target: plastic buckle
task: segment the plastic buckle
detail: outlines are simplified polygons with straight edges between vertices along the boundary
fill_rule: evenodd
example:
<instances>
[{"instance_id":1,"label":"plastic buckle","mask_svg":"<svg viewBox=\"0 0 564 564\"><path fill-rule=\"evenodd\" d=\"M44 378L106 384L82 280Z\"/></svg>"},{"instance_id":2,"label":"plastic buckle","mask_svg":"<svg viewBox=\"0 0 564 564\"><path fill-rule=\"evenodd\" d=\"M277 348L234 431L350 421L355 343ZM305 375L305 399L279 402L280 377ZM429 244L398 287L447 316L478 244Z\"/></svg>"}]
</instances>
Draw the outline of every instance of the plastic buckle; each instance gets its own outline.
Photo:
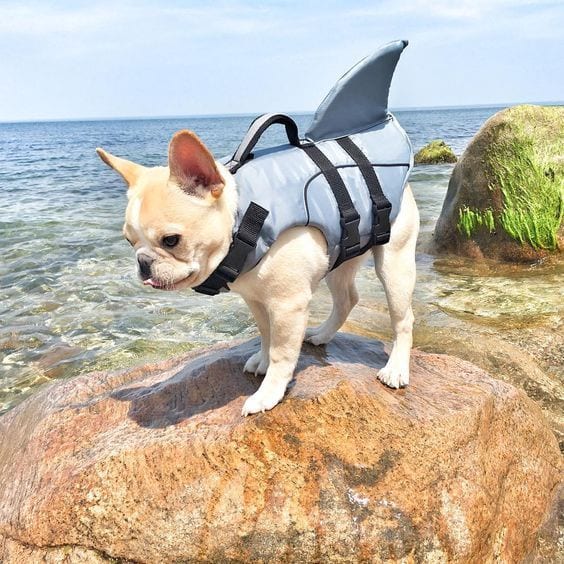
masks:
<instances>
[{"instance_id":1,"label":"plastic buckle","mask_svg":"<svg viewBox=\"0 0 564 564\"><path fill-rule=\"evenodd\" d=\"M374 244L384 244L389 241L391 228L390 225L390 215L392 207L391 203L379 208L373 203L373 238Z\"/></svg>"},{"instance_id":2,"label":"plastic buckle","mask_svg":"<svg viewBox=\"0 0 564 564\"><path fill-rule=\"evenodd\" d=\"M344 259L352 258L360 253L360 235L359 231L360 217L358 216L348 221L341 219L342 236L341 243L341 254Z\"/></svg>"},{"instance_id":3,"label":"plastic buckle","mask_svg":"<svg viewBox=\"0 0 564 564\"><path fill-rule=\"evenodd\" d=\"M247 239L244 232L240 232L235 235L233 242L233 247L232 252L234 251L238 253L244 253L245 255L252 251L256 246L256 242Z\"/></svg>"},{"instance_id":4,"label":"plastic buckle","mask_svg":"<svg viewBox=\"0 0 564 564\"><path fill-rule=\"evenodd\" d=\"M356 217L347 221L341 218L341 226L343 233L342 243L346 248L353 247L360 244L360 236L359 231L360 217L357 215Z\"/></svg>"},{"instance_id":5,"label":"plastic buckle","mask_svg":"<svg viewBox=\"0 0 564 564\"><path fill-rule=\"evenodd\" d=\"M216 269L215 274L227 282L233 282L239 276L239 272L229 266L224 264L220 264Z\"/></svg>"},{"instance_id":6,"label":"plastic buckle","mask_svg":"<svg viewBox=\"0 0 564 564\"><path fill-rule=\"evenodd\" d=\"M344 247L344 249L342 255L345 259L349 259L357 256L360 255L360 243L350 247Z\"/></svg>"}]
</instances>

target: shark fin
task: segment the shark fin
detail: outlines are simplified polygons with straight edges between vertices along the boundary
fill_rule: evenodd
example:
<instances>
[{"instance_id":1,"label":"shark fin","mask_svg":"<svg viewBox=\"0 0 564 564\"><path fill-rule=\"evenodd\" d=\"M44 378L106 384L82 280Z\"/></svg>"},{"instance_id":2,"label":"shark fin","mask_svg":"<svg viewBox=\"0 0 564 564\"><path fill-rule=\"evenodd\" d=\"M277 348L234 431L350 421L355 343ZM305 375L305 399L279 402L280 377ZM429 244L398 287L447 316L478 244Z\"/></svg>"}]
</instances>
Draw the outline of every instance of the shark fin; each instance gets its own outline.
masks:
<instances>
[{"instance_id":1,"label":"shark fin","mask_svg":"<svg viewBox=\"0 0 564 564\"><path fill-rule=\"evenodd\" d=\"M409 42L405 40L398 40L385 45L371 55L363 59L342 76L328 94L318 108L314 116L311 124L305 135L306 139L315 142L327 139L333 139L359 132L385 119L388 113L388 95L392 77L397 63L402 52Z\"/></svg>"}]
</instances>

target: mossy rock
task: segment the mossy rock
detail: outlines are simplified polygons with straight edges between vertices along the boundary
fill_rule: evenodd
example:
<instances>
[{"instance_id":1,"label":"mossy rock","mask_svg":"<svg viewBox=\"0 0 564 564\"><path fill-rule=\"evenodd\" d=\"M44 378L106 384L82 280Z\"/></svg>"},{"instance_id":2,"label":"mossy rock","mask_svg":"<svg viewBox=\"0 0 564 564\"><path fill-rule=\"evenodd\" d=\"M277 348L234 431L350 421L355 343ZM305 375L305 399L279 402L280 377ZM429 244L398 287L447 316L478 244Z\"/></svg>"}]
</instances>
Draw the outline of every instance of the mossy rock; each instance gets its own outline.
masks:
<instances>
[{"instance_id":1,"label":"mossy rock","mask_svg":"<svg viewBox=\"0 0 564 564\"><path fill-rule=\"evenodd\" d=\"M454 163L458 160L451 148L442 140L433 140L417 152L414 158L415 164L431 164Z\"/></svg>"},{"instance_id":2,"label":"mossy rock","mask_svg":"<svg viewBox=\"0 0 564 564\"><path fill-rule=\"evenodd\" d=\"M524 105L502 110L487 121L473 139L453 170L448 189L435 232L436 250L475 257L484 257L514 262L533 261L561 251L564 246L564 107L547 107Z\"/></svg>"}]
</instances>

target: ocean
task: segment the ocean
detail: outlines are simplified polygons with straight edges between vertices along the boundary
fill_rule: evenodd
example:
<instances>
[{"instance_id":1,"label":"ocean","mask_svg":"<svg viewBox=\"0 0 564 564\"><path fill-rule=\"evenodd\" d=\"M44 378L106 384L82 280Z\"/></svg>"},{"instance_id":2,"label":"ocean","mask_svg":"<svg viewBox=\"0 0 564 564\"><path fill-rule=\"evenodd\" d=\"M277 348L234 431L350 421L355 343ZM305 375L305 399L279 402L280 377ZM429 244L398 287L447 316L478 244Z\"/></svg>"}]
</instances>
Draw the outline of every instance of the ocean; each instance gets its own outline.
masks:
<instances>
[{"instance_id":1,"label":"ocean","mask_svg":"<svg viewBox=\"0 0 564 564\"><path fill-rule=\"evenodd\" d=\"M133 253L121 233L127 193L122 180L102 163L94 152L96 146L146 165L166 165L167 144L174 131L187 128L196 132L217 156L232 154L254 116L228 116L0 124L0 233L2 248L0 267L0 413L7 410L45 382L94 370L113 370L161 358L215 342L256 335L254 324L240 297L230 294L212 298L190 292L164 293L142 286L137 278ZM499 330L499 319L510 326L541 316L558 315L558 301L550 298L559 282L556 273L529 270L502 272L493 278L474 271L468 263L433 258L424 251L442 204L452 165L416 166L410 179L421 211L422 231L418 260L419 276L415 298L418 333L424 342L424 327L454 328L475 337ZM416 150L434 138L443 138L459 155L486 119L499 110L499 106L455 109L398 111L394 113L407 131ZM369 264L360 273L359 286L363 300L346 329L389 339L384 296ZM326 290L321 290L312 307L311 323L321 321L331 307ZM282 128L273 128L263 140L262 145L284 143ZM303 132L312 115L302 114L294 116Z\"/></svg>"}]
</instances>

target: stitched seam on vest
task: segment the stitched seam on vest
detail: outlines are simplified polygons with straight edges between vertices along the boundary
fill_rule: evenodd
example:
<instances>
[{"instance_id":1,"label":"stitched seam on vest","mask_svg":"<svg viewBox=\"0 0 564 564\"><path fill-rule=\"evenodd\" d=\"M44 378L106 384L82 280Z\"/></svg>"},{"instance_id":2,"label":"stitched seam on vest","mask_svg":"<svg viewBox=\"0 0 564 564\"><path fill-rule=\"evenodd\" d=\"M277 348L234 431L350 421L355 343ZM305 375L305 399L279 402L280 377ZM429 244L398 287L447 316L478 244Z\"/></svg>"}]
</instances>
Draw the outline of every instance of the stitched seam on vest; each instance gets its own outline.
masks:
<instances>
[{"instance_id":1,"label":"stitched seam on vest","mask_svg":"<svg viewBox=\"0 0 564 564\"><path fill-rule=\"evenodd\" d=\"M307 219L306 220L305 226L308 226L310 222L310 214L307 197L308 190L311 182L319 176L323 174L321 171L319 171L309 178L304 186L304 201ZM387 163L383 164L373 163L369 163L373 167L406 167L409 169L411 163ZM346 165L337 165L334 167L335 169L346 168L355 168L360 170L359 166L355 164L348 164Z\"/></svg>"}]
</instances>

